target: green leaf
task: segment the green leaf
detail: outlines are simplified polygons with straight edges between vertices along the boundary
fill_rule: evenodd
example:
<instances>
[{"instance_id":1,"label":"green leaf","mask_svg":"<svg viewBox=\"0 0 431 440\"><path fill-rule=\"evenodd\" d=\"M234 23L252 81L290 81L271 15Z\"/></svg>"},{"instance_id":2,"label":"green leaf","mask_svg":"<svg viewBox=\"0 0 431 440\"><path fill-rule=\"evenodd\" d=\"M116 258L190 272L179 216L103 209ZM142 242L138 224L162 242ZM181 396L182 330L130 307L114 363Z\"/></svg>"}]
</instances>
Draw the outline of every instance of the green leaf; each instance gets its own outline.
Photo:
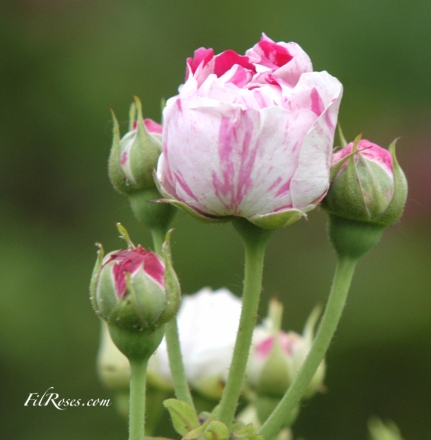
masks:
<instances>
[{"instance_id":1,"label":"green leaf","mask_svg":"<svg viewBox=\"0 0 431 440\"><path fill-rule=\"evenodd\" d=\"M234 432L234 436L237 438L241 439L242 438L248 438L249 436L254 434L254 428L252 424L248 424L248 425L241 427L243 428L238 429Z\"/></svg>"},{"instance_id":2,"label":"green leaf","mask_svg":"<svg viewBox=\"0 0 431 440\"><path fill-rule=\"evenodd\" d=\"M209 424L209 421L207 421L201 426L187 433L187 434L183 436L182 440L194 440L200 438L201 436L204 432L206 428Z\"/></svg>"},{"instance_id":3,"label":"green leaf","mask_svg":"<svg viewBox=\"0 0 431 440\"><path fill-rule=\"evenodd\" d=\"M216 419L218 415L219 405L217 405L212 411L211 413L205 412L201 412L199 415L199 420L204 420L204 421L200 427L191 431L187 434L184 436L182 440L191 440L199 438L204 433L206 429L212 421Z\"/></svg>"},{"instance_id":4,"label":"green leaf","mask_svg":"<svg viewBox=\"0 0 431 440\"><path fill-rule=\"evenodd\" d=\"M237 431L243 428L246 425L243 422L239 421L235 421L232 425L232 433L233 431L235 435L235 431Z\"/></svg>"},{"instance_id":5,"label":"green leaf","mask_svg":"<svg viewBox=\"0 0 431 440\"><path fill-rule=\"evenodd\" d=\"M251 440L264 440L262 436L257 434L255 434L255 429L253 425L249 424L241 428L234 431L234 439Z\"/></svg>"},{"instance_id":6,"label":"green leaf","mask_svg":"<svg viewBox=\"0 0 431 440\"><path fill-rule=\"evenodd\" d=\"M179 434L183 436L195 429L200 427L199 421L195 412L187 403L174 399L168 399L163 402L165 407L169 412L175 429Z\"/></svg>"},{"instance_id":7,"label":"green leaf","mask_svg":"<svg viewBox=\"0 0 431 440\"><path fill-rule=\"evenodd\" d=\"M208 426L204 433L204 436L206 440L227 440L229 437L229 432L227 426L223 423L219 421L213 420Z\"/></svg>"}]
</instances>

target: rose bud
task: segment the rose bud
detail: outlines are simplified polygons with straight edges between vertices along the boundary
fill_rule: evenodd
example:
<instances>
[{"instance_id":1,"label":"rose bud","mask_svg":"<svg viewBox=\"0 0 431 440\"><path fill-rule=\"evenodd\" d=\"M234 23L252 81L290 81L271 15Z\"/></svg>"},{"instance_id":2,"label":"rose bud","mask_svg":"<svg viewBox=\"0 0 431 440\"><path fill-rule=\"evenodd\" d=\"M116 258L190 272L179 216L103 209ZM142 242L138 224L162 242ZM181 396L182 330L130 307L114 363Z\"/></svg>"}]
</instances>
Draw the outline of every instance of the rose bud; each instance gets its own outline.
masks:
<instances>
[{"instance_id":1,"label":"rose bud","mask_svg":"<svg viewBox=\"0 0 431 440\"><path fill-rule=\"evenodd\" d=\"M210 288L205 288L192 295L183 296L182 302L177 320L186 376L191 388L210 399L220 399L231 361L241 313L241 300L224 287L213 292ZM152 385L164 389L169 388L172 383L165 339L150 360L148 370L148 380Z\"/></svg>"},{"instance_id":2,"label":"rose bud","mask_svg":"<svg viewBox=\"0 0 431 440\"><path fill-rule=\"evenodd\" d=\"M178 309L180 301L180 291L178 281L170 260L169 232L164 247L164 262L154 253L146 250L141 246L135 247L130 241L124 228L119 224L119 231L129 244L129 249L112 252L103 257L103 248L100 248L90 287L90 295L93 306L97 314L108 323L111 337L120 350L130 359L130 354L136 352L149 357L158 346L163 336L163 324L173 318ZM140 341L140 337L157 332L158 344L147 349Z\"/></svg>"},{"instance_id":3,"label":"rose bud","mask_svg":"<svg viewBox=\"0 0 431 440\"><path fill-rule=\"evenodd\" d=\"M263 34L260 42L241 56L231 49L215 56L212 49L201 48L195 51L194 58L187 60L186 82L179 89L179 94L168 100L164 110L163 147L157 170L160 191L168 202L180 207L194 217L209 222L229 221L235 217L243 217L261 228L274 229L293 223L315 207L325 195L328 188L333 139L342 92L342 84L326 72L313 72L310 57L295 43L276 43Z\"/></svg>"},{"instance_id":4,"label":"rose bud","mask_svg":"<svg viewBox=\"0 0 431 440\"><path fill-rule=\"evenodd\" d=\"M287 333L280 329L283 307L277 300L271 300L269 314L261 326L256 327L253 337L253 344L248 364L247 373L248 380L251 386L260 396L276 398L277 404L297 375L309 352L314 338L314 328L320 312L319 308L313 311L307 321L302 336L292 331ZM325 373L325 366L323 362L318 368L303 398L309 398L321 389Z\"/></svg>"},{"instance_id":5,"label":"rose bud","mask_svg":"<svg viewBox=\"0 0 431 440\"><path fill-rule=\"evenodd\" d=\"M113 186L121 193L127 194L139 190L155 188L153 176L153 171L156 167L158 159L161 153L162 145L161 138L162 126L150 119L144 119L142 113L142 107L138 98L135 98L136 104L132 104L130 115L130 124L129 131L120 139L118 123L114 115L114 136L113 143L109 160L109 173Z\"/></svg>"},{"instance_id":6,"label":"rose bud","mask_svg":"<svg viewBox=\"0 0 431 440\"><path fill-rule=\"evenodd\" d=\"M407 195L407 182L405 176L398 163L395 154L395 140L387 150L365 139L359 141L358 137L355 141L350 143L344 148L334 154L331 172L332 176L332 184L322 206L330 213L347 219L379 225L386 227L398 221L403 211Z\"/></svg>"},{"instance_id":7,"label":"rose bud","mask_svg":"<svg viewBox=\"0 0 431 440\"><path fill-rule=\"evenodd\" d=\"M162 150L162 126L150 119L143 119L142 108L139 98L135 97L135 103L131 105L129 131L120 139L119 126L114 114L113 144L110 152L108 171L112 184L117 191L128 196L133 211L137 218L150 228L161 228L166 230L175 213L172 206L149 203L162 197L158 191L153 177L157 162Z\"/></svg>"}]
</instances>

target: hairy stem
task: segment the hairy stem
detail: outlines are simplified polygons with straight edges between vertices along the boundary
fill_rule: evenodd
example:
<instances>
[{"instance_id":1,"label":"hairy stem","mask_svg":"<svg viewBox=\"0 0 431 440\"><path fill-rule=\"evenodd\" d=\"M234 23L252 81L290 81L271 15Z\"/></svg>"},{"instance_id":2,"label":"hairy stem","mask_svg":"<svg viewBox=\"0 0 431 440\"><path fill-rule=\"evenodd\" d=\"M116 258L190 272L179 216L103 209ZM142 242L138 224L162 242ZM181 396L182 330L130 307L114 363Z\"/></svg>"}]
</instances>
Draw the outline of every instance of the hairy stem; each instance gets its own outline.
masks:
<instances>
[{"instance_id":1,"label":"hairy stem","mask_svg":"<svg viewBox=\"0 0 431 440\"><path fill-rule=\"evenodd\" d=\"M176 316L166 324L166 334L165 334L167 346L169 362L172 376L175 394L177 398L194 408L194 404L186 376L183 361L179 339ZM162 248L166 232L163 228L153 228L151 231L155 251L158 255L162 255Z\"/></svg>"},{"instance_id":2,"label":"hairy stem","mask_svg":"<svg viewBox=\"0 0 431 440\"><path fill-rule=\"evenodd\" d=\"M129 424L129 440L144 440L145 432L145 405L146 383L146 375L148 360L131 360L130 363L131 370L130 391L130 401Z\"/></svg>"},{"instance_id":3,"label":"hairy stem","mask_svg":"<svg viewBox=\"0 0 431 440\"><path fill-rule=\"evenodd\" d=\"M331 290L325 312L310 351L299 373L274 411L262 426L260 433L265 439L270 439L274 438L281 428L285 426L290 414L295 408L306 391L318 367L322 361L329 346L338 324L344 307L357 260L346 257L340 257L338 260Z\"/></svg>"},{"instance_id":4,"label":"hairy stem","mask_svg":"<svg viewBox=\"0 0 431 440\"><path fill-rule=\"evenodd\" d=\"M255 226L244 219L238 219L234 221L234 226L241 236L244 242L245 252L245 272L241 316L232 360L226 384L220 404L218 418L230 428L233 421L242 387L249 354L253 331L256 321L262 283L263 265L266 245L272 231L264 230Z\"/></svg>"}]
</instances>

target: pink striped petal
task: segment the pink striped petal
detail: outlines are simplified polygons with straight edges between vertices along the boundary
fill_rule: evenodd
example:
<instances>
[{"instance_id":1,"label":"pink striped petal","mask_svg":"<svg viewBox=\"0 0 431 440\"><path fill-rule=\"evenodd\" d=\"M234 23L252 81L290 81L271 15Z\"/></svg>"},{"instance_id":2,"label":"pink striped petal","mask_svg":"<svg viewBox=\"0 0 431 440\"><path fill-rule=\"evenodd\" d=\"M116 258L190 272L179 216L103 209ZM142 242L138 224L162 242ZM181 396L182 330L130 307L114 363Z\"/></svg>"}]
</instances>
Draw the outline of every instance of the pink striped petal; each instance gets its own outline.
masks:
<instances>
[{"instance_id":1,"label":"pink striped petal","mask_svg":"<svg viewBox=\"0 0 431 440\"><path fill-rule=\"evenodd\" d=\"M164 113L163 154L159 162L157 175L163 190L173 198L187 205L201 214L213 217L235 215L262 222L265 216L279 212L284 214L289 210L299 214L292 217L298 218L318 203L324 196L328 188L333 138L342 91L339 81L325 72L312 72L311 60L296 43L276 43L263 34L261 41L242 56L230 50L214 57L209 49L199 49L188 63L190 77L181 88L179 95L168 100Z\"/></svg>"}]
</instances>

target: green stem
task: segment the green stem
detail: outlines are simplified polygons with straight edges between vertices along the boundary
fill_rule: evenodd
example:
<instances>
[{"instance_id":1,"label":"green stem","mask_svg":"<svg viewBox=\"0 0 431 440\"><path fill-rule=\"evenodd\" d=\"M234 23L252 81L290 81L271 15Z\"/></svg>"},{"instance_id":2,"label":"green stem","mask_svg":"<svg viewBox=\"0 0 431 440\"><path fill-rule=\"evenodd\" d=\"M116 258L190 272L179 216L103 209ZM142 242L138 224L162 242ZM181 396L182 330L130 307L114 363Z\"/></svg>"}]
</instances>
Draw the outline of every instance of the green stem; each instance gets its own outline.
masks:
<instances>
[{"instance_id":1,"label":"green stem","mask_svg":"<svg viewBox=\"0 0 431 440\"><path fill-rule=\"evenodd\" d=\"M166 324L166 334L165 334L168 352L169 363L171 371L175 393L177 399L185 402L194 409L194 405L192 397L185 373L178 333L177 320L174 318Z\"/></svg>"},{"instance_id":2,"label":"green stem","mask_svg":"<svg viewBox=\"0 0 431 440\"><path fill-rule=\"evenodd\" d=\"M165 334L167 346L169 362L172 376L175 393L177 399L183 401L194 408L194 404L186 376L182 357L176 317L166 324L166 334ZM152 228L151 231L155 251L158 255L162 255L162 247L165 237L166 231L162 228Z\"/></svg>"},{"instance_id":3,"label":"green stem","mask_svg":"<svg viewBox=\"0 0 431 440\"><path fill-rule=\"evenodd\" d=\"M162 247L165 239L166 233L167 231L163 228L151 228L150 230L152 238L154 249L156 254L160 256L162 256Z\"/></svg>"},{"instance_id":4,"label":"green stem","mask_svg":"<svg viewBox=\"0 0 431 440\"><path fill-rule=\"evenodd\" d=\"M146 376L148 359L142 360L137 360L135 359L130 361L131 372L130 389L130 401L129 424L129 440L144 440L145 430L145 404Z\"/></svg>"},{"instance_id":5,"label":"green stem","mask_svg":"<svg viewBox=\"0 0 431 440\"><path fill-rule=\"evenodd\" d=\"M299 402L309 385L328 348L341 317L356 264L358 260L347 257L339 257L330 294L323 318L310 351L299 373L274 411L261 428L260 433L265 439L273 439L282 427L286 426L286 421L291 413Z\"/></svg>"},{"instance_id":6,"label":"green stem","mask_svg":"<svg viewBox=\"0 0 431 440\"><path fill-rule=\"evenodd\" d=\"M226 384L220 404L218 419L224 423L230 428L233 421L242 387L254 328L256 320L261 290L263 269L264 255L267 242L273 231L264 230L255 226L244 219L238 219L234 221L234 226L240 234L244 242L245 252L245 272L241 316L232 360Z\"/></svg>"},{"instance_id":7,"label":"green stem","mask_svg":"<svg viewBox=\"0 0 431 440\"><path fill-rule=\"evenodd\" d=\"M155 387L147 386L147 393L146 395L147 401L151 401L151 409L147 413L145 430L145 434L146 440L151 436L154 435L155 431L159 424L164 413L163 401L167 399L169 395L167 391L161 390Z\"/></svg>"}]
</instances>

